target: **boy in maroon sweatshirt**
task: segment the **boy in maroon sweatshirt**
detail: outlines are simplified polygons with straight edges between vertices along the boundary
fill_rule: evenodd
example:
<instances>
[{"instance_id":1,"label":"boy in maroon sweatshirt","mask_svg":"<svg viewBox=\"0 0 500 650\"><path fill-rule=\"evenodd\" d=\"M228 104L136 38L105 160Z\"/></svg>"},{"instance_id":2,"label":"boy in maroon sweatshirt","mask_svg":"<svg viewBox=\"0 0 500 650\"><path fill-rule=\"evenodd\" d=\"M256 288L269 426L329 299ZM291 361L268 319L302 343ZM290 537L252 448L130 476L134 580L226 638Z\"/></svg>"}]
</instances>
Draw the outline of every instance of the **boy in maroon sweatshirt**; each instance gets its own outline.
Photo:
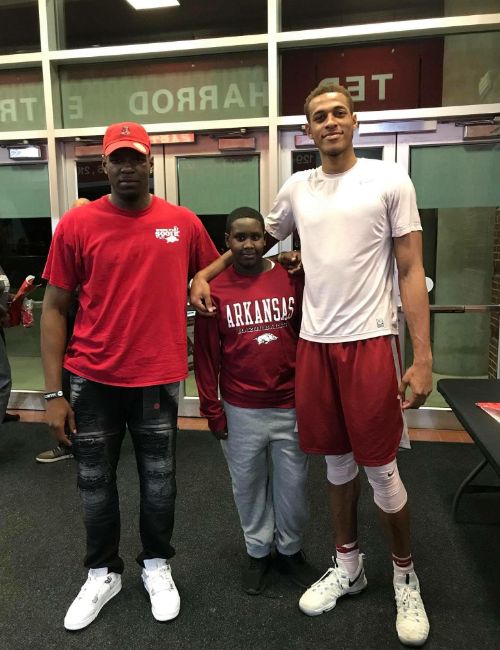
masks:
<instances>
[{"instance_id":1,"label":"boy in maroon sweatshirt","mask_svg":"<svg viewBox=\"0 0 500 650\"><path fill-rule=\"evenodd\" d=\"M226 244L233 254L233 264L211 282L212 298L217 308L217 318L195 317L195 370L202 416L207 417L210 430L221 443L230 471L234 498L239 514L249 560L243 575L243 589L251 595L262 591L270 564L272 546L276 551L276 567L301 586L310 586L318 576L306 561L302 549L302 534L307 515L305 492L307 457L299 448L294 403L295 354L301 316L302 280L263 256L265 248L264 219L255 209L244 207L232 211L226 222Z\"/></svg>"}]
</instances>

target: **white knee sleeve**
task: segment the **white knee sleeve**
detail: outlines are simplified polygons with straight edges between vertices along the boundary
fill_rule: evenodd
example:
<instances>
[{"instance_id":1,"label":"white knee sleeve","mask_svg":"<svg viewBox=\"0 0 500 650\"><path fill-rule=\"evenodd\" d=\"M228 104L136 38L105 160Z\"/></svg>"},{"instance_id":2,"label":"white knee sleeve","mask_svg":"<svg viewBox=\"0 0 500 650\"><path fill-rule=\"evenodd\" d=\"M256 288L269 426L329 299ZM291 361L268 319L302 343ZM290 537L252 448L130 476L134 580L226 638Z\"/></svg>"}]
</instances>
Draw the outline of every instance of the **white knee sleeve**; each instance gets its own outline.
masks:
<instances>
[{"instance_id":1,"label":"white knee sleeve","mask_svg":"<svg viewBox=\"0 0 500 650\"><path fill-rule=\"evenodd\" d=\"M327 466L327 478L329 482L334 485L342 485L347 483L354 479L359 474L359 469L352 452L341 455L326 455L325 459Z\"/></svg>"},{"instance_id":2,"label":"white knee sleeve","mask_svg":"<svg viewBox=\"0 0 500 650\"><path fill-rule=\"evenodd\" d=\"M407 502L407 492L401 480L398 469L396 460L386 465L378 467L365 467L365 471L368 479L374 491L374 500L377 506L385 513L392 514L399 512Z\"/></svg>"}]
</instances>

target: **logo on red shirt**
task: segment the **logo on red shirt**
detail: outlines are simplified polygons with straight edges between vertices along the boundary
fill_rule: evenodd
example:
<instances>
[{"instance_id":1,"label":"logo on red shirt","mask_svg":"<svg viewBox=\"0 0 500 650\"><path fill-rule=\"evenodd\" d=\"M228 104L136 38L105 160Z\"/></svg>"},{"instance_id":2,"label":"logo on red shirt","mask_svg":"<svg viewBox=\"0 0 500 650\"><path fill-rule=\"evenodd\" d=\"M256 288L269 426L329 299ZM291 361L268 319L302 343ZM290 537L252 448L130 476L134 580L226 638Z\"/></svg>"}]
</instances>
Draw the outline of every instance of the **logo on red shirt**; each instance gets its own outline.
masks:
<instances>
[{"instance_id":1,"label":"logo on red shirt","mask_svg":"<svg viewBox=\"0 0 500 650\"><path fill-rule=\"evenodd\" d=\"M167 243L174 243L179 241L180 231L178 227L174 226L173 228L163 229L155 229L155 236L157 239L165 241Z\"/></svg>"},{"instance_id":2,"label":"logo on red shirt","mask_svg":"<svg viewBox=\"0 0 500 650\"><path fill-rule=\"evenodd\" d=\"M255 338L259 345L272 343L273 341L278 340L278 337L270 333L265 333Z\"/></svg>"}]
</instances>

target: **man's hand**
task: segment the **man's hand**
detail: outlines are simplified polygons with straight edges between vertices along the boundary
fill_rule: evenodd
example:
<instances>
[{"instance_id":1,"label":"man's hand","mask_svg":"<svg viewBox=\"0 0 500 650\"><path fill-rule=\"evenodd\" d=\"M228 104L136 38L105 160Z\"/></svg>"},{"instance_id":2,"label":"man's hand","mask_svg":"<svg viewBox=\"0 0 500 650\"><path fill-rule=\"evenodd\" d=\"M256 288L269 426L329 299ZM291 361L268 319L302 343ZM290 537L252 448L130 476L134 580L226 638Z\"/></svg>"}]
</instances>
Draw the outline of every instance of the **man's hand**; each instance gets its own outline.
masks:
<instances>
[{"instance_id":1,"label":"man's hand","mask_svg":"<svg viewBox=\"0 0 500 650\"><path fill-rule=\"evenodd\" d=\"M76 425L74 413L66 398L61 397L56 399L48 400L46 408L46 420L52 434L60 444L71 447L72 443L67 434L67 430L64 426L67 424L70 432L76 433Z\"/></svg>"},{"instance_id":2,"label":"man's hand","mask_svg":"<svg viewBox=\"0 0 500 650\"><path fill-rule=\"evenodd\" d=\"M72 203L71 208L80 207L81 207L90 203L91 201L88 199L83 197L79 197L81 198L78 198Z\"/></svg>"},{"instance_id":3,"label":"man's hand","mask_svg":"<svg viewBox=\"0 0 500 650\"><path fill-rule=\"evenodd\" d=\"M228 437L228 432L225 430L221 430L223 431L212 432L212 435L218 440L226 440Z\"/></svg>"},{"instance_id":4,"label":"man's hand","mask_svg":"<svg viewBox=\"0 0 500 650\"><path fill-rule=\"evenodd\" d=\"M280 252L278 255L277 260L290 274L294 274L302 270L301 255L300 251L288 251L286 252Z\"/></svg>"},{"instance_id":5,"label":"man's hand","mask_svg":"<svg viewBox=\"0 0 500 650\"><path fill-rule=\"evenodd\" d=\"M198 274L196 274L193 279L190 292L190 303L196 310L200 314L204 316L214 317L216 314L216 308L211 299L211 295L209 283L202 277Z\"/></svg>"},{"instance_id":6,"label":"man's hand","mask_svg":"<svg viewBox=\"0 0 500 650\"><path fill-rule=\"evenodd\" d=\"M427 398L432 393L432 361L426 362L420 362L414 361L413 365L405 372L399 387L399 392L401 403L403 409L418 408L424 404ZM406 391L409 385L411 393L410 399L406 399Z\"/></svg>"}]
</instances>

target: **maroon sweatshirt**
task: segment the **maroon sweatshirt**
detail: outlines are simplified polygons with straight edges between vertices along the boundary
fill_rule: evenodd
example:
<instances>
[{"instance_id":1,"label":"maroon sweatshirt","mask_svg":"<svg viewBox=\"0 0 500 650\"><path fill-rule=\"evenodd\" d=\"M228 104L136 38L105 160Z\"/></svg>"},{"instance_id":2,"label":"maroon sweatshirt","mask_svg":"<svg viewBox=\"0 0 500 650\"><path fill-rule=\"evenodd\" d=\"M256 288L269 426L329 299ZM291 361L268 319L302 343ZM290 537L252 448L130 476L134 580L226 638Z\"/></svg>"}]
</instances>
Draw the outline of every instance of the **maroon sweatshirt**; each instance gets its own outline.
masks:
<instances>
[{"instance_id":1,"label":"maroon sweatshirt","mask_svg":"<svg viewBox=\"0 0 500 650\"><path fill-rule=\"evenodd\" d=\"M232 405L244 408L293 408L296 346L300 327L303 278L291 275L277 263L272 269L255 276L241 275L231 266L211 282L211 297L217 308L217 318L196 316L195 325L194 364L200 402L200 413L205 416L212 431L223 431L226 427L226 420L221 402L218 397L218 388L223 399Z\"/></svg>"}]
</instances>

